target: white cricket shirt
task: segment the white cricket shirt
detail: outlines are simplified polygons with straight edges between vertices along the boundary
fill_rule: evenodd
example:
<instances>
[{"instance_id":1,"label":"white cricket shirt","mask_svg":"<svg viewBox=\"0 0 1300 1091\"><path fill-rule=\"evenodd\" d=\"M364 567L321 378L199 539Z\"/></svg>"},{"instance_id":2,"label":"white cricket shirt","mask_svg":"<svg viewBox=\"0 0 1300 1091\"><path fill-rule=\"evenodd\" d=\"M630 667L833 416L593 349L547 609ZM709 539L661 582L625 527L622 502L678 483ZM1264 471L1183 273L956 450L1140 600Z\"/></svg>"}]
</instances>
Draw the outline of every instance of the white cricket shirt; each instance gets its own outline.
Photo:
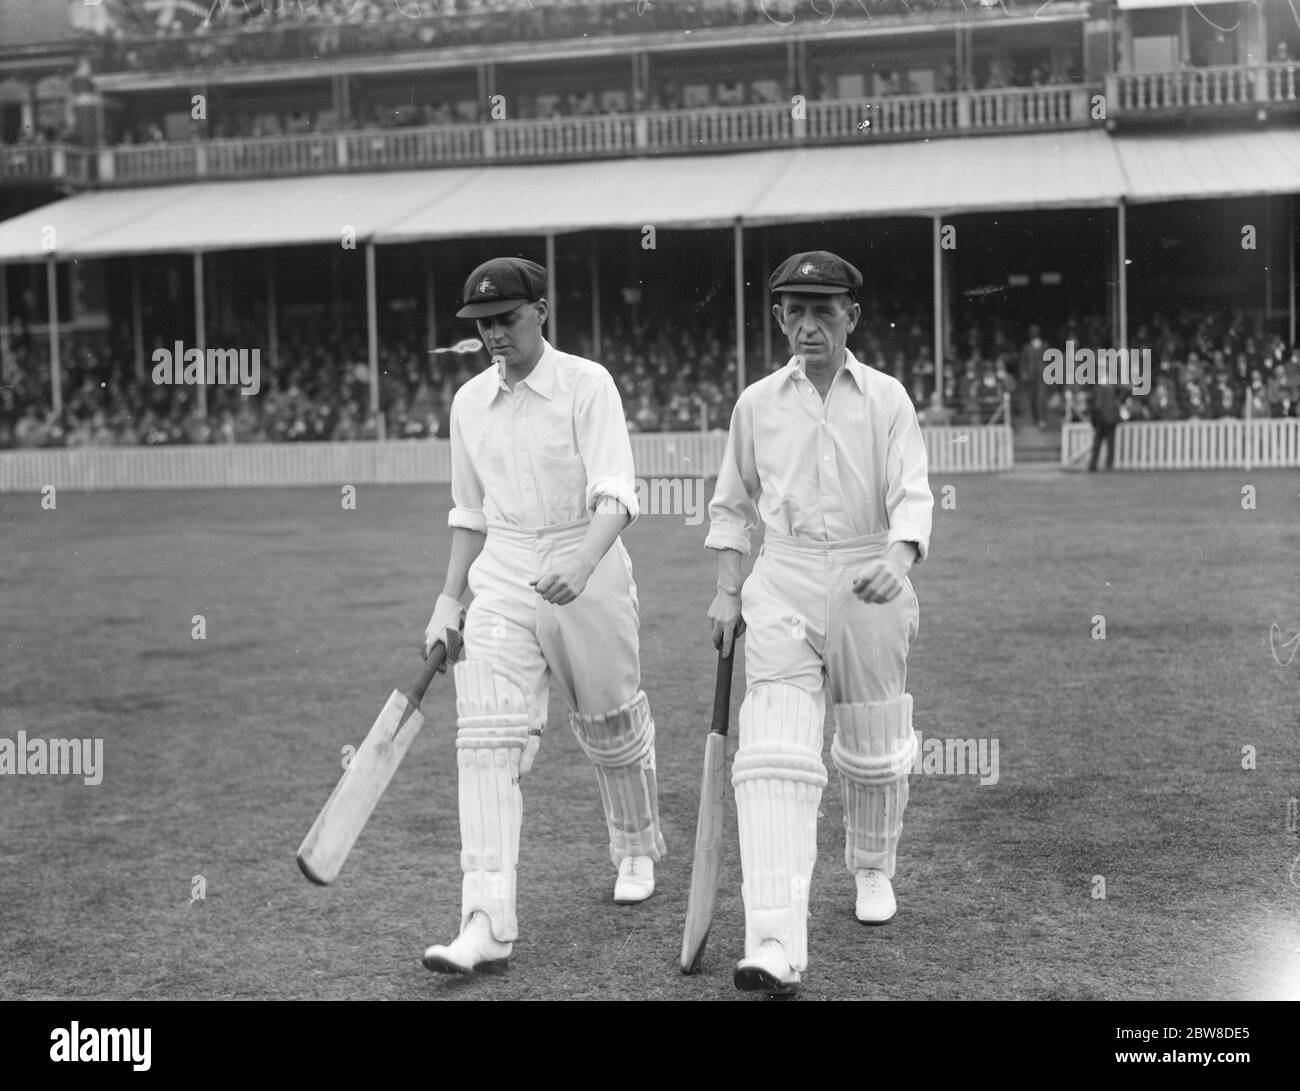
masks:
<instances>
[{"instance_id":1,"label":"white cricket shirt","mask_svg":"<svg viewBox=\"0 0 1300 1091\"><path fill-rule=\"evenodd\" d=\"M783 368L746 388L737 400L710 510L706 547L750 553L750 534L762 519L764 526L783 535L829 543L887 531L887 542L913 541L922 560L928 551L933 504L927 478L927 455L916 412L901 382L863 364L846 351L844 364L836 373L824 402L804 372L802 357L795 356Z\"/></svg>"},{"instance_id":2,"label":"white cricket shirt","mask_svg":"<svg viewBox=\"0 0 1300 1091\"><path fill-rule=\"evenodd\" d=\"M490 521L527 528L542 528L584 519L592 513L623 512L635 519L639 513L631 448L621 399L610 374L596 362L557 351L543 339L543 351L533 370L510 390L501 367L493 365L464 384L454 397L450 421L453 507L447 520L450 526L485 532Z\"/></svg>"}]
</instances>

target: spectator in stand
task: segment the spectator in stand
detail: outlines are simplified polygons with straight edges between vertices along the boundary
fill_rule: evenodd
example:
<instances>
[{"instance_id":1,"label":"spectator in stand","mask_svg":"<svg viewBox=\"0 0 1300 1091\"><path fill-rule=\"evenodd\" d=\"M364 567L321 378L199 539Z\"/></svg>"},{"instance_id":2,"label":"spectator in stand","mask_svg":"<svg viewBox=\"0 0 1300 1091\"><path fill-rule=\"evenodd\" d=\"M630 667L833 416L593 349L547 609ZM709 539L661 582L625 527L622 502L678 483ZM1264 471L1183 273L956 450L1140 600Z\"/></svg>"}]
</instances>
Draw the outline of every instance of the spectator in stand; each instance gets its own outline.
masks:
<instances>
[{"instance_id":1,"label":"spectator in stand","mask_svg":"<svg viewBox=\"0 0 1300 1091\"><path fill-rule=\"evenodd\" d=\"M660 430L660 421L658 409L656 408L648 391L644 391L639 395L637 407L631 422L635 426L635 430L643 432L654 432Z\"/></svg>"},{"instance_id":2,"label":"spectator in stand","mask_svg":"<svg viewBox=\"0 0 1300 1091\"><path fill-rule=\"evenodd\" d=\"M1150 420L1180 420L1181 416L1176 380L1170 375L1161 375L1154 380L1152 391L1147 401L1147 415Z\"/></svg>"},{"instance_id":3,"label":"spectator in stand","mask_svg":"<svg viewBox=\"0 0 1300 1091\"><path fill-rule=\"evenodd\" d=\"M960 422L967 424L977 423L979 416L980 377L982 361L977 352L967 358L963 364L959 383L960 397Z\"/></svg>"},{"instance_id":4,"label":"spectator in stand","mask_svg":"<svg viewBox=\"0 0 1300 1091\"><path fill-rule=\"evenodd\" d=\"M1012 423L1016 417L1017 400L1020 384L1018 375L1019 369L1019 353L1014 350L1008 342L1003 342L996 352L996 371L1007 398L1008 423Z\"/></svg>"},{"instance_id":5,"label":"spectator in stand","mask_svg":"<svg viewBox=\"0 0 1300 1091\"><path fill-rule=\"evenodd\" d=\"M1267 384L1267 398L1270 416L1276 418L1296 416L1296 393L1291 383L1286 365L1279 363L1274 367L1272 376Z\"/></svg>"},{"instance_id":6,"label":"spectator in stand","mask_svg":"<svg viewBox=\"0 0 1300 1091\"><path fill-rule=\"evenodd\" d=\"M1237 400L1235 388L1228 370L1222 362L1213 368L1207 387L1208 399L1208 414L1211 419L1219 419L1236 416Z\"/></svg>"},{"instance_id":7,"label":"spectator in stand","mask_svg":"<svg viewBox=\"0 0 1300 1091\"><path fill-rule=\"evenodd\" d=\"M917 347L917 356L911 367L909 391L914 405L919 411L929 404L931 396L934 391L934 366L929 345L922 343Z\"/></svg>"},{"instance_id":8,"label":"spectator in stand","mask_svg":"<svg viewBox=\"0 0 1300 1091\"><path fill-rule=\"evenodd\" d=\"M1216 28L1213 35L1206 44L1201 54L1199 64L1208 67L1219 67L1235 64L1235 50L1233 44L1228 38L1224 31Z\"/></svg>"},{"instance_id":9,"label":"spectator in stand","mask_svg":"<svg viewBox=\"0 0 1300 1091\"><path fill-rule=\"evenodd\" d=\"M986 358L981 360L975 393L976 415L974 423L987 424L1002 405L1006 387L1004 378L995 362Z\"/></svg>"},{"instance_id":10,"label":"spectator in stand","mask_svg":"<svg viewBox=\"0 0 1300 1091\"><path fill-rule=\"evenodd\" d=\"M1071 72L1071 62L1068 52L1063 49L1052 49L1050 67L1047 79L1047 85L1062 85L1074 82L1074 78Z\"/></svg>"},{"instance_id":11,"label":"spectator in stand","mask_svg":"<svg viewBox=\"0 0 1300 1091\"><path fill-rule=\"evenodd\" d=\"M934 91L939 92L955 92L958 88L958 77L955 62L951 59L946 59L939 68L935 69L934 84Z\"/></svg>"},{"instance_id":12,"label":"spectator in stand","mask_svg":"<svg viewBox=\"0 0 1300 1091\"><path fill-rule=\"evenodd\" d=\"M1187 378L1184 382L1180 400L1183 417L1190 420L1205 419L1208 415L1208 404L1207 392L1201 382L1197 379Z\"/></svg>"},{"instance_id":13,"label":"spectator in stand","mask_svg":"<svg viewBox=\"0 0 1300 1091\"><path fill-rule=\"evenodd\" d=\"M990 61L987 78L984 84L984 90L1003 89L1011 87L1010 63L1003 55L997 55Z\"/></svg>"},{"instance_id":14,"label":"spectator in stand","mask_svg":"<svg viewBox=\"0 0 1300 1091\"><path fill-rule=\"evenodd\" d=\"M1266 418L1271 415L1267 387L1262 374L1259 369L1251 370L1250 380L1245 399L1248 415L1253 418Z\"/></svg>"},{"instance_id":15,"label":"spectator in stand","mask_svg":"<svg viewBox=\"0 0 1300 1091\"><path fill-rule=\"evenodd\" d=\"M1048 347L1042 339L1040 327L1035 324L1028 327L1028 339L1021 352L1018 373L1029 413L1040 430L1046 427L1047 408L1050 389L1044 378L1044 353Z\"/></svg>"}]
</instances>

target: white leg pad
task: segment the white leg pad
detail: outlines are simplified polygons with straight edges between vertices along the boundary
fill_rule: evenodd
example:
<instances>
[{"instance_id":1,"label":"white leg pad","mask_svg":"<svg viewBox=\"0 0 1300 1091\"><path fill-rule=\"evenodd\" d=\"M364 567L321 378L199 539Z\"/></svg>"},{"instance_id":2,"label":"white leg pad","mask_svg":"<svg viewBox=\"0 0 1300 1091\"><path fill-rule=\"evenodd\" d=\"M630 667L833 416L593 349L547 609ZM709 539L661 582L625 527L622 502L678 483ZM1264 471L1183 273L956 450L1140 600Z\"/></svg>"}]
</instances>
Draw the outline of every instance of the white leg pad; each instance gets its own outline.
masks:
<instances>
[{"instance_id":1,"label":"white leg pad","mask_svg":"<svg viewBox=\"0 0 1300 1091\"><path fill-rule=\"evenodd\" d=\"M495 939L509 943L518 937L516 913L516 877L523 800L518 785L520 759L528 739L529 715L522 690L481 660L460 662L454 666L458 716L457 749L463 881L462 896L462 930L476 910L486 913Z\"/></svg>"},{"instance_id":2,"label":"white leg pad","mask_svg":"<svg viewBox=\"0 0 1300 1091\"><path fill-rule=\"evenodd\" d=\"M864 868L880 868L892 880L895 870L897 849L901 835L903 814L909 798L908 776L915 758L917 743L912 724L912 696L906 693L895 701L836 705L833 712L837 728L832 745L832 761L840 773L843 794L846 837L845 860L850 874Z\"/></svg>"},{"instance_id":3,"label":"white leg pad","mask_svg":"<svg viewBox=\"0 0 1300 1091\"><path fill-rule=\"evenodd\" d=\"M807 967L807 922L809 889L817 852L816 834L818 810L827 775L821 756L823 714L819 703L805 691L785 683L763 683L750 688L739 712L740 742L733 765L732 781L736 799L741 853L746 924L745 957L754 957L764 939L779 939L792 968L801 972Z\"/></svg>"},{"instance_id":4,"label":"white leg pad","mask_svg":"<svg viewBox=\"0 0 1300 1091\"><path fill-rule=\"evenodd\" d=\"M570 724L581 748L595 767L610 838L610 857L616 867L630 856L647 856L656 861L662 858L666 850L659 823L655 755L655 727L645 693L640 690L630 702L610 712L593 716L570 714Z\"/></svg>"}]
</instances>

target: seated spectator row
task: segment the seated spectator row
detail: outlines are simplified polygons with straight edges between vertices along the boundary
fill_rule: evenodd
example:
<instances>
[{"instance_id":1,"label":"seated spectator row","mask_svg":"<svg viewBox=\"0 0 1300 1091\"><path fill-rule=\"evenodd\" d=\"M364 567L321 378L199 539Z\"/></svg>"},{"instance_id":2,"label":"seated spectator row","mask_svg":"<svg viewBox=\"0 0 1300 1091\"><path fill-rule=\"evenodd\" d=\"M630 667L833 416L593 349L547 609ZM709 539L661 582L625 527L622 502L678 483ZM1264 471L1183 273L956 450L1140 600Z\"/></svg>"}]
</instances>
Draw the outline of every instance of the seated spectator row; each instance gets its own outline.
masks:
<instances>
[{"instance_id":1,"label":"seated spectator row","mask_svg":"<svg viewBox=\"0 0 1300 1091\"><path fill-rule=\"evenodd\" d=\"M381 420L370 412L364 329L355 317L336 324L317 319L281 322L276 367L264 352L259 394L245 397L234 387L208 386L206 417L199 414L195 387L158 385L135 377L128 334L77 334L65 339L62 354L63 414L49 411L49 367L45 341L16 328L9 334L13 365L8 383L0 383L0 447L85 446L187 443L282 442L369 439L380 436ZM864 362L897 378L908 390L924 424L985 424L1005 406L1014 421L1049 424L1086 415L1090 387L1048 386L1042 382L1042 353L1067 342L1099 348L1109 343L1108 331L1101 315L1072 317L1042 337L1040 329L993 319L961 327L945 360L942 399L936 390L929 314L909 308L903 300L869 300L850 347ZM1168 420L1300 416L1300 349L1267 332L1258 312L1213 313L1153 314L1135 328L1133 347L1151 353L1150 391L1128 397L1124 407L1131 419ZM643 326L615 318L603 332L599 353L583 333L562 342L569 351L597 358L609 369L621 393L630 428L641 431L687 431L726 428L736 396L736 364L729 321L703 318L669 326ZM488 364L485 353L429 353L417 333L398 331L380 341L379 362L383 433L390 438L447 437L452 397L461 384ZM745 362L750 381L784 365L787 357L778 338L767 362L759 345L751 345ZM248 326L213 333L213 344L258 344L260 331Z\"/></svg>"},{"instance_id":2,"label":"seated spectator row","mask_svg":"<svg viewBox=\"0 0 1300 1091\"><path fill-rule=\"evenodd\" d=\"M250 62L306 60L408 49L694 30L730 26L814 26L826 24L829 13L842 21L894 16L922 18L931 13L965 12L990 5L983 0L864 0L833 5L824 0L264 0L203 0L204 15L192 4L165 8L138 0L119 0L113 20L99 42L99 71L211 67ZM1042 0L998 0L999 8L1039 8Z\"/></svg>"}]
</instances>

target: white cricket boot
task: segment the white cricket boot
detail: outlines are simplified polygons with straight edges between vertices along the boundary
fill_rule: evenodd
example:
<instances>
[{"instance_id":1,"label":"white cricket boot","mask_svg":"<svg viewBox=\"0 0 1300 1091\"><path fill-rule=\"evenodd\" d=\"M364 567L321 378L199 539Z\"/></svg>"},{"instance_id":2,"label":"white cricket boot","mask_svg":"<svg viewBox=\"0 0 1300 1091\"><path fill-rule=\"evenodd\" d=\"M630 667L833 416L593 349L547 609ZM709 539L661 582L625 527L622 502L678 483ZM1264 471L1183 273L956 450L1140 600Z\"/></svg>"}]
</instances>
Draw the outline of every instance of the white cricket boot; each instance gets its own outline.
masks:
<instances>
[{"instance_id":1,"label":"white cricket boot","mask_svg":"<svg viewBox=\"0 0 1300 1091\"><path fill-rule=\"evenodd\" d=\"M648 899L655 890L654 861L648 856L630 856L623 859L619 866L619 871L614 891L614 901L618 904L634 904Z\"/></svg>"},{"instance_id":2,"label":"white cricket boot","mask_svg":"<svg viewBox=\"0 0 1300 1091\"><path fill-rule=\"evenodd\" d=\"M875 868L860 869L855 872L856 894L855 915L860 922L868 924L882 924L891 919L896 913L897 905L890 880L883 870Z\"/></svg>"},{"instance_id":3,"label":"white cricket boot","mask_svg":"<svg viewBox=\"0 0 1300 1091\"><path fill-rule=\"evenodd\" d=\"M473 913L458 937L450 945L433 945L428 948L423 957L423 965L432 972L446 973L499 972L505 969L512 950L512 943L498 941L493 935L487 914L481 911Z\"/></svg>"},{"instance_id":4,"label":"white cricket boot","mask_svg":"<svg viewBox=\"0 0 1300 1091\"><path fill-rule=\"evenodd\" d=\"M791 996L797 991L801 978L800 972L792 968L780 940L768 939L761 943L755 955L740 960L734 975L734 982L737 988L744 991L762 991L771 996Z\"/></svg>"}]
</instances>

